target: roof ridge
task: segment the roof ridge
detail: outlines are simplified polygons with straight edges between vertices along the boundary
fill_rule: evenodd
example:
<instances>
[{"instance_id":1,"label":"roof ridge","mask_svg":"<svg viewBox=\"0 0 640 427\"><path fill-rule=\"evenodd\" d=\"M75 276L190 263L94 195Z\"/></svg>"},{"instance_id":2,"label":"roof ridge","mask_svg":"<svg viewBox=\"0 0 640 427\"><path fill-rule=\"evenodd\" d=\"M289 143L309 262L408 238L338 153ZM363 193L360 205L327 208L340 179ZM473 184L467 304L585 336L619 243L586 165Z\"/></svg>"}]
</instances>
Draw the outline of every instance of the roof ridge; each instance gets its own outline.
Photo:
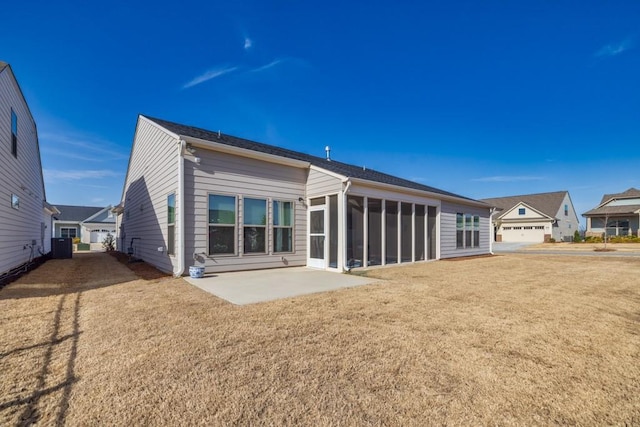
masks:
<instances>
[{"instance_id":1,"label":"roof ridge","mask_svg":"<svg viewBox=\"0 0 640 427\"><path fill-rule=\"evenodd\" d=\"M438 194L478 203L480 201L453 193L373 169L366 168L337 160L328 159L299 151L259 142L219 132L211 131L200 127L185 125L144 115L141 116L161 126L175 134L223 144L246 150L307 162L314 166L319 167L347 178L358 179Z\"/></svg>"}]
</instances>

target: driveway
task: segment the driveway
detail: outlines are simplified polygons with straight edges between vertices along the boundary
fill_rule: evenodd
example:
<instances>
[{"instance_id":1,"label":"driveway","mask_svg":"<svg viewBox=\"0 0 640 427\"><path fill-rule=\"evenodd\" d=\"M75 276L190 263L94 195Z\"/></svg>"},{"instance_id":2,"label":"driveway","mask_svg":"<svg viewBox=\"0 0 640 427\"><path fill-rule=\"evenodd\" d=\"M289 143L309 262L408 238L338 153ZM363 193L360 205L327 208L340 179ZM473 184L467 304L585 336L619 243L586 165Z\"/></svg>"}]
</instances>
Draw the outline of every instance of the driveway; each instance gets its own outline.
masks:
<instances>
[{"instance_id":1,"label":"driveway","mask_svg":"<svg viewBox=\"0 0 640 427\"><path fill-rule=\"evenodd\" d=\"M203 278L195 279L188 277L183 278L188 282L236 305L244 305L304 295L369 284L377 280L357 276L312 269L304 267L285 268L239 272L222 273L207 275Z\"/></svg>"},{"instance_id":2,"label":"driveway","mask_svg":"<svg viewBox=\"0 0 640 427\"><path fill-rule=\"evenodd\" d=\"M528 246L538 244L535 242L493 242L493 253L505 253L516 252Z\"/></svg>"}]
</instances>

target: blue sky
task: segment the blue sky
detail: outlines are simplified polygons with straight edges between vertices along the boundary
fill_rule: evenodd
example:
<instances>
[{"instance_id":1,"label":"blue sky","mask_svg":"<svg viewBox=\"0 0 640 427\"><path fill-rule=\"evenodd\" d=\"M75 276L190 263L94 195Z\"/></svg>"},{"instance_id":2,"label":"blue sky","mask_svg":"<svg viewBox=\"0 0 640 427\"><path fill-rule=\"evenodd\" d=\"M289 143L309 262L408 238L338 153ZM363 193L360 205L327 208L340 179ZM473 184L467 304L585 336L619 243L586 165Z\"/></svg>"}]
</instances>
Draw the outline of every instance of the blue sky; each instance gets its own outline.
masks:
<instances>
[{"instance_id":1,"label":"blue sky","mask_svg":"<svg viewBox=\"0 0 640 427\"><path fill-rule=\"evenodd\" d=\"M474 198L568 190L579 214L597 205L603 193L621 192L640 183L640 1L427 1L423 2L337 1L308 2L292 1L140 2L26 1L3 4L3 23L0 27L0 59L11 63L37 122L48 201L60 204L105 205L119 203L137 116L141 113L318 155L330 144L334 159L375 169Z\"/></svg>"}]
</instances>

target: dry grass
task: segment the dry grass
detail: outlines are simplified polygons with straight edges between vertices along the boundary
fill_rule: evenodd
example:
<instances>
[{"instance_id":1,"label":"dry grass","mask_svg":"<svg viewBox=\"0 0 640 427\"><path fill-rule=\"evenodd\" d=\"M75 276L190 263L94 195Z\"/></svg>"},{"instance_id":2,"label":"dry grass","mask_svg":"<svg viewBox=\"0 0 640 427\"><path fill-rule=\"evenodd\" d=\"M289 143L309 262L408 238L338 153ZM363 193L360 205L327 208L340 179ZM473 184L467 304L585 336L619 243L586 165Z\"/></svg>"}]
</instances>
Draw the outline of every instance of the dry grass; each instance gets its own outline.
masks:
<instances>
[{"instance_id":1,"label":"dry grass","mask_svg":"<svg viewBox=\"0 0 640 427\"><path fill-rule=\"evenodd\" d=\"M522 249L526 251L538 251L542 250L547 251L560 251L585 252L602 251L604 248L604 243L581 243L560 242L556 243L543 243L526 246ZM607 251L614 251L640 253L640 244L636 243L607 243Z\"/></svg>"},{"instance_id":2,"label":"dry grass","mask_svg":"<svg viewBox=\"0 0 640 427\"><path fill-rule=\"evenodd\" d=\"M0 292L0 424L85 425L256 425L537 425L560 424L597 425L640 424L640 264L637 258L563 257L512 255L381 269L367 273L388 280L379 284L249 306L235 307L175 278L140 279L111 256L99 254L51 261Z\"/></svg>"}]
</instances>

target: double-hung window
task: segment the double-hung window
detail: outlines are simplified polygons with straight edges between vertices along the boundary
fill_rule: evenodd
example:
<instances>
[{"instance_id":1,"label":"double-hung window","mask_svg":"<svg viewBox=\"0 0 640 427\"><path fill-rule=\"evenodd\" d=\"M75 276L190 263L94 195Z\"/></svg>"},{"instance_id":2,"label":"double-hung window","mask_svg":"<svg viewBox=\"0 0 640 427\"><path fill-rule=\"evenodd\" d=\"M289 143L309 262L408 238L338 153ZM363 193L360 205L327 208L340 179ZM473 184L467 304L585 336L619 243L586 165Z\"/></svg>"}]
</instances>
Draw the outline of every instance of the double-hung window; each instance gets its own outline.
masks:
<instances>
[{"instance_id":1,"label":"double-hung window","mask_svg":"<svg viewBox=\"0 0 640 427\"><path fill-rule=\"evenodd\" d=\"M273 229L273 253L284 252L292 252L293 250L292 242L293 238L293 202L289 201L281 201L273 200L273 207L272 217Z\"/></svg>"},{"instance_id":2,"label":"double-hung window","mask_svg":"<svg viewBox=\"0 0 640 427\"><path fill-rule=\"evenodd\" d=\"M263 199L243 198L243 204L244 208L243 213L243 223L244 229L243 233L244 241L244 253L266 253L267 217L267 201Z\"/></svg>"},{"instance_id":3,"label":"double-hung window","mask_svg":"<svg viewBox=\"0 0 640 427\"><path fill-rule=\"evenodd\" d=\"M456 248L464 248L464 214L462 213L457 213L456 216Z\"/></svg>"},{"instance_id":4,"label":"double-hung window","mask_svg":"<svg viewBox=\"0 0 640 427\"><path fill-rule=\"evenodd\" d=\"M214 195L209 195L208 206L209 240L209 254L214 255L232 255L236 253L236 199L234 196Z\"/></svg>"},{"instance_id":5,"label":"double-hung window","mask_svg":"<svg viewBox=\"0 0 640 427\"><path fill-rule=\"evenodd\" d=\"M11 110L11 152L14 157L17 157L17 117L12 108Z\"/></svg>"},{"instance_id":6,"label":"double-hung window","mask_svg":"<svg viewBox=\"0 0 640 427\"><path fill-rule=\"evenodd\" d=\"M61 237L64 238L75 238L76 236L77 231L76 228L61 228L60 231Z\"/></svg>"},{"instance_id":7,"label":"double-hung window","mask_svg":"<svg viewBox=\"0 0 640 427\"><path fill-rule=\"evenodd\" d=\"M474 216L473 217L473 247L479 247L480 239L480 220L478 215Z\"/></svg>"},{"instance_id":8,"label":"double-hung window","mask_svg":"<svg viewBox=\"0 0 640 427\"><path fill-rule=\"evenodd\" d=\"M175 255L175 194L170 194L167 199L167 253L170 255Z\"/></svg>"}]
</instances>

